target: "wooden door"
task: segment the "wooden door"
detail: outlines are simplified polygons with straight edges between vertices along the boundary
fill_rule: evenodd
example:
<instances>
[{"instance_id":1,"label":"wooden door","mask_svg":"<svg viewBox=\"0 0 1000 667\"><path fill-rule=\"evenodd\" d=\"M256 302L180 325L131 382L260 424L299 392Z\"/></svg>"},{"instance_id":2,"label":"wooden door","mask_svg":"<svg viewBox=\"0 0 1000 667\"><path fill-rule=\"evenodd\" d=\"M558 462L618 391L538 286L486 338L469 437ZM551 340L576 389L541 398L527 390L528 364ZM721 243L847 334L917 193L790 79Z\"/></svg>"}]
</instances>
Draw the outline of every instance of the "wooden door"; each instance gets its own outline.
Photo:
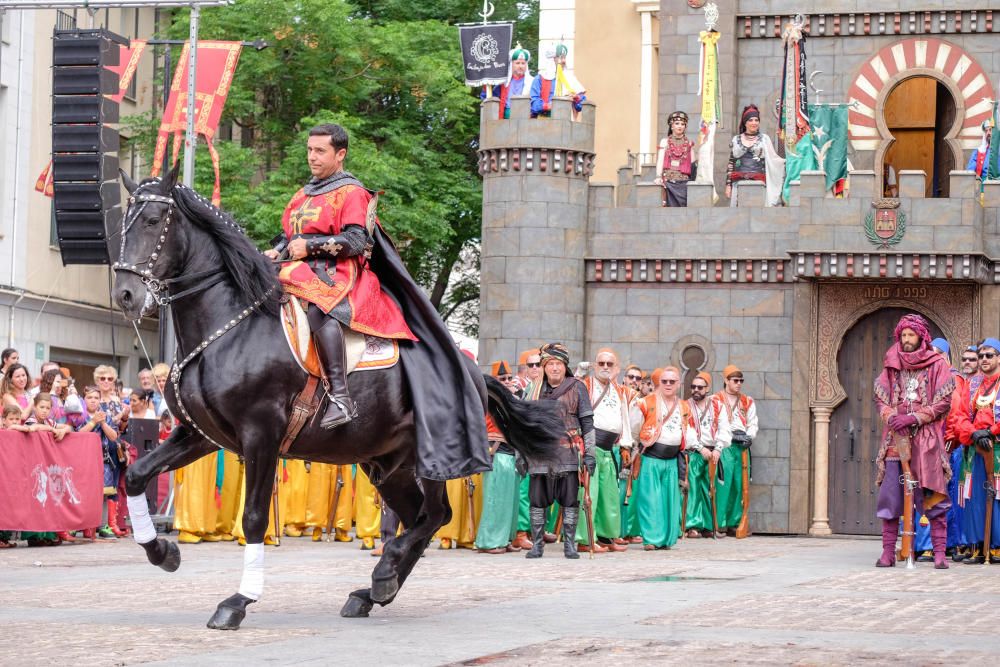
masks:
<instances>
[{"instance_id":1,"label":"wooden door","mask_svg":"<svg viewBox=\"0 0 1000 667\"><path fill-rule=\"evenodd\" d=\"M913 311L903 308L887 308L875 312L858 321L845 336L838 355L839 380L848 397L833 413L830 426L830 463L829 492L830 526L835 534L881 534L881 525L875 516L878 489L875 485L875 461L881 440L882 428L874 408L872 387L881 370L885 352L893 342L894 328L902 316ZM939 328L931 321L932 337L941 337Z\"/></svg>"},{"instance_id":2,"label":"wooden door","mask_svg":"<svg viewBox=\"0 0 1000 667\"><path fill-rule=\"evenodd\" d=\"M892 166L898 178L899 172L903 170L922 170L926 173L925 188L927 197L947 196L948 189L942 186L942 181L947 181L947 171L941 172L947 165L945 153L949 153L944 137L954 117L954 103L948 90L931 77L915 76L904 80L894 87L885 101L883 114L886 125L893 137L893 143L883 159L883 163Z\"/></svg>"}]
</instances>

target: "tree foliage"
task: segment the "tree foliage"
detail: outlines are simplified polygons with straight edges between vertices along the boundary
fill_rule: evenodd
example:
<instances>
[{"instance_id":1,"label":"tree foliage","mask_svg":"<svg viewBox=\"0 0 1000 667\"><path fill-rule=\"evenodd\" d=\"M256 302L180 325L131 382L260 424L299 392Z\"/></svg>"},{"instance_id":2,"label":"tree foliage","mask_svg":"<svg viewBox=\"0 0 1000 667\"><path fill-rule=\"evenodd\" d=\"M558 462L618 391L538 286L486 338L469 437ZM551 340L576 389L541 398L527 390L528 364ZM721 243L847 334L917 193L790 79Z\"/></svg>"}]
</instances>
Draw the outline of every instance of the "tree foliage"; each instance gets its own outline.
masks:
<instances>
[{"instance_id":1,"label":"tree foliage","mask_svg":"<svg viewBox=\"0 0 1000 667\"><path fill-rule=\"evenodd\" d=\"M239 127L240 141L215 141L222 156L222 202L262 245L280 231L280 218L288 199L310 178L304 154L307 129L320 122L338 122L348 130L351 140L346 167L371 188L386 191L379 201L382 224L397 242L407 266L444 314L469 315L464 305L478 298L478 281L467 276L478 269L478 242L481 226L481 185L476 166L480 98L464 85L456 22L476 22L483 3L476 0L437 0L423 4L406 0L238 0L234 6L202 10L201 39L266 40L270 46L261 52L245 47L236 72L222 121ZM519 20L514 37L527 44L537 42L537 1L496 0L493 20ZM197 158L196 188L210 193L214 176L203 146ZM130 120L137 141L151 152L149 117ZM170 28L171 38L187 38L188 11L179 11Z\"/></svg>"}]
</instances>

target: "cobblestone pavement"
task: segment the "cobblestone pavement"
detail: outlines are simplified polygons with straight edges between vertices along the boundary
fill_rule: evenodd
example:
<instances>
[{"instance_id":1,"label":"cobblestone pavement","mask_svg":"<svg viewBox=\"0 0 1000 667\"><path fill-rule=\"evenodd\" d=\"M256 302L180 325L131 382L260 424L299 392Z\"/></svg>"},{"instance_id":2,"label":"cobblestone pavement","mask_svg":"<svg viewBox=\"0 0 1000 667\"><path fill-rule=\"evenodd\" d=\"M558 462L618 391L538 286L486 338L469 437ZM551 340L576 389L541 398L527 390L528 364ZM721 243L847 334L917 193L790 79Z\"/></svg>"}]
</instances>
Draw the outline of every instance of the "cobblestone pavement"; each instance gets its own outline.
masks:
<instances>
[{"instance_id":1,"label":"cobblestone pavement","mask_svg":"<svg viewBox=\"0 0 1000 667\"><path fill-rule=\"evenodd\" d=\"M667 664L910 664L943 665L984 664L1000 653L1000 638L987 620L1000 604L1000 567L954 565L946 572L920 562L916 571L873 569L880 545L874 540L753 537L746 540L687 540L670 551L644 552L634 546L627 552L571 562L561 557L561 545L548 545L544 559L527 562L522 554L482 555L463 550L429 550L392 606L375 609L369 619L343 619L337 615L349 591L366 586L375 561L355 543L331 544L286 538L280 548L268 548L265 593L236 633L209 631L204 625L217 603L237 590L243 551L233 543L182 545L182 568L171 575L149 565L133 541L7 550L0 553L0 660L20 665L227 664L356 664L367 656L377 665L469 665Z\"/></svg>"}]
</instances>

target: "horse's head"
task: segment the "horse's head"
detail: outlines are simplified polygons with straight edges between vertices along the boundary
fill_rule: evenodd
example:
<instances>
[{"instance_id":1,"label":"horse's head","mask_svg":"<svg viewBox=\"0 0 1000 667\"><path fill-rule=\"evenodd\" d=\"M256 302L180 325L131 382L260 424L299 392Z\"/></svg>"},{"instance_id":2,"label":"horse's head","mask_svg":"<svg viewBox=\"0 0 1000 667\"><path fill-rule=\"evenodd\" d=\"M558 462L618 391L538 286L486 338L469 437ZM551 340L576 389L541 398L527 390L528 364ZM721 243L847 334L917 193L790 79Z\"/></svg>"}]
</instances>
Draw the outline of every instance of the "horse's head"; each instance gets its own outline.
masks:
<instances>
[{"instance_id":1,"label":"horse's head","mask_svg":"<svg viewBox=\"0 0 1000 667\"><path fill-rule=\"evenodd\" d=\"M122 181L129 194L120 232L120 252L112 265L115 275L113 297L127 319L136 320L154 313L165 293L163 281L175 277L183 267L183 230L176 224L179 213L174 196L179 167L179 163L162 179L148 179L137 185L125 172L120 172Z\"/></svg>"}]
</instances>

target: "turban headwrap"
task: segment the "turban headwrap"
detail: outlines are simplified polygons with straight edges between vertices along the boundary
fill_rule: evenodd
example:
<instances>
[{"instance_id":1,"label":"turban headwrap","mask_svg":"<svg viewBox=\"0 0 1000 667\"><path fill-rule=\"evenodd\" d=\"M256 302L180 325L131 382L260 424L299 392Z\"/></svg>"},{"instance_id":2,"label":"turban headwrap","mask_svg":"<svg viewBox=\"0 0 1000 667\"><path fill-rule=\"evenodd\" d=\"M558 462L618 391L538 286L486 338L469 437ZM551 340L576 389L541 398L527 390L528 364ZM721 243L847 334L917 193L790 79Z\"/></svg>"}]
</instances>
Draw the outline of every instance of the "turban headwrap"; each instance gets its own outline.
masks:
<instances>
[{"instance_id":1,"label":"turban headwrap","mask_svg":"<svg viewBox=\"0 0 1000 667\"><path fill-rule=\"evenodd\" d=\"M703 379L706 383L708 387L711 387L712 383L711 375L706 372L700 372L695 376L698 378Z\"/></svg>"},{"instance_id":2,"label":"turban headwrap","mask_svg":"<svg viewBox=\"0 0 1000 667\"><path fill-rule=\"evenodd\" d=\"M540 352L541 360L543 367L549 359L555 359L561 361L566 367L568 373L569 370L569 356L567 348L562 343L549 343L541 347Z\"/></svg>"},{"instance_id":3,"label":"turban headwrap","mask_svg":"<svg viewBox=\"0 0 1000 667\"><path fill-rule=\"evenodd\" d=\"M723 370L723 375L724 379L728 380L731 376L736 375L742 375L742 371L738 367L734 365L727 365Z\"/></svg>"},{"instance_id":4,"label":"turban headwrap","mask_svg":"<svg viewBox=\"0 0 1000 667\"><path fill-rule=\"evenodd\" d=\"M927 322L922 316L915 314L907 314L901 318L894 330L894 339L899 342L903 330L908 328L915 332L919 337L921 342L920 347L929 346L931 339Z\"/></svg>"},{"instance_id":5,"label":"turban headwrap","mask_svg":"<svg viewBox=\"0 0 1000 667\"><path fill-rule=\"evenodd\" d=\"M517 43L514 49L510 53L510 60L513 61L523 58L525 61L530 62L531 58L530 52L526 49L522 47L520 43Z\"/></svg>"},{"instance_id":6,"label":"turban headwrap","mask_svg":"<svg viewBox=\"0 0 1000 667\"><path fill-rule=\"evenodd\" d=\"M664 369L660 368L656 368L652 373L652 380L654 385L658 385Z\"/></svg>"}]
</instances>

